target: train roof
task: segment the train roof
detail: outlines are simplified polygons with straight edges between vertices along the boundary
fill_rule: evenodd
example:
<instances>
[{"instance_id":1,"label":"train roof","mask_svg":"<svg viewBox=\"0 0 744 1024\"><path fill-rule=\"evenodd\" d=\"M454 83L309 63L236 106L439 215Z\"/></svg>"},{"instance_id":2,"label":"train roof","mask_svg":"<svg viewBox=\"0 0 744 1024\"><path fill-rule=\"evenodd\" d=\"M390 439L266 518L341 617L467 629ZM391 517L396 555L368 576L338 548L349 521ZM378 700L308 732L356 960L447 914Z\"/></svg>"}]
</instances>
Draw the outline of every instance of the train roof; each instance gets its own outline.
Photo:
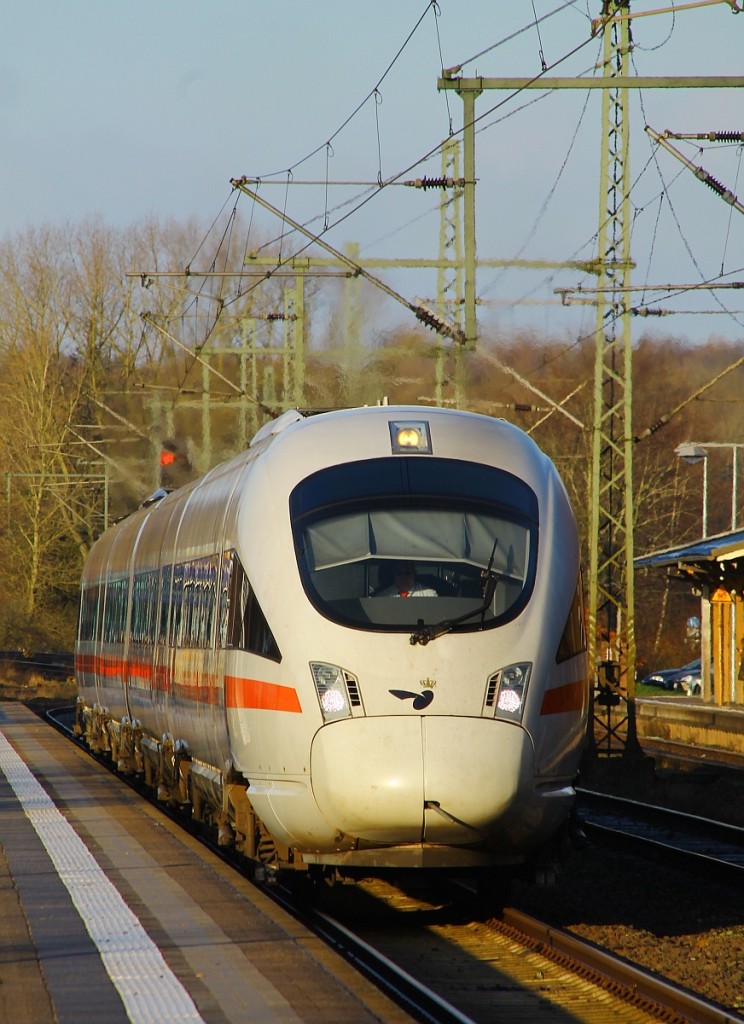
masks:
<instances>
[{"instance_id":1,"label":"train roof","mask_svg":"<svg viewBox=\"0 0 744 1024\"><path fill-rule=\"evenodd\" d=\"M292 409L261 427L244 450L174 492L157 491L136 510L95 542L85 570L94 576L109 559L119 562L115 549L125 550L126 543L138 543L145 520L148 524L146 548L164 543L172 516L178 517L185 504L195 510L230 502L237 479L253 464L261 477L268 473L264 485L288 493L298 482L319 469L352 461L377 458L385 454L441 457L495 465L521 478L538 493L544 489L547 477L558 475L551 461L525 432L507 421L471 412L418 405L384 405L328 411L308 416ZM398 431L413 428L418 434L420 444L396 447ZM200 546L194 537L194 550Z\"/></svg>"}]
</instances>

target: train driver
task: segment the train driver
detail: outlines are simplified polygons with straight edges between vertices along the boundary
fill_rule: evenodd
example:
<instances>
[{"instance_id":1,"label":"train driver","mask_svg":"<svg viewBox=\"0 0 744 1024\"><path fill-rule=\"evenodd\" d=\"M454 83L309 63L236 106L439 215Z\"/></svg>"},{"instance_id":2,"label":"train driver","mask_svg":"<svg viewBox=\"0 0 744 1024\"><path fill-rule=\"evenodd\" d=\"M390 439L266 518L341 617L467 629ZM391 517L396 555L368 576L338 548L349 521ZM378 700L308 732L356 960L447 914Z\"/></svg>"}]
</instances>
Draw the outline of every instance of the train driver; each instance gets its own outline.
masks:
<instances>
[{"instance_id":1,"label":"train driver","mask_svg":"<svg viewBox=\"0 0 744 1024\"><path fill-rule=\"evenodd\" d=\"M417 580L415 567L412 562L395 562L394 571L394 583L376 592L374 596L391 597L438 597L437 591Z\"/></svg>"}]
</instances>

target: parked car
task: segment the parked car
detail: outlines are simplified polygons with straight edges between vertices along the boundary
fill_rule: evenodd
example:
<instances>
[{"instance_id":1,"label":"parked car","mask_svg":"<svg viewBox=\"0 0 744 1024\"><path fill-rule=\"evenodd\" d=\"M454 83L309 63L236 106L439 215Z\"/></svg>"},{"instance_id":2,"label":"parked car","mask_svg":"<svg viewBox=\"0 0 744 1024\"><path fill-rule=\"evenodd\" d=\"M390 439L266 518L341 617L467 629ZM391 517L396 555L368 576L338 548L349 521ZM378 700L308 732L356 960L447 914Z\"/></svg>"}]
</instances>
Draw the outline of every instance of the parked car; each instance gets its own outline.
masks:
<instances>
[{"instance_id":1,"label":"parked car","mask_svg":"<svg viewBox=\"0 0 744 1024\"><path fill-rule=\"evenodd\" d=\"M642 684L670 690L674 688L670 681L680 669L676 668L669 668L655 671L647 675L641 680Z\"/></svg>"},{"instance_id":2,"label":"parked car","mask_svg":"<svg viewBox=\"0 0 744 1024\"><path fill-rule=\"evenodd\" d=\"M648 674L641 683L672 691L677 690L685 693L690 696L700 694L702 690L701 667L701 659L698 658L676 669L664 669ZM711 672L713 667L711 663Z\"/></svg>"},{"instance_id":3,"label":"parked car","mask_svg":"<svg viewBox=\"0 0 744 1024\"><path fill-rule=\"evenodd\" d=\"M675 688L680 689L689 696L699 695L702 691L701 662L699 659L695 662L690 664L694 666L687 671L680 670L680 674L675 679Z\"/></svg>"}]
</instances>

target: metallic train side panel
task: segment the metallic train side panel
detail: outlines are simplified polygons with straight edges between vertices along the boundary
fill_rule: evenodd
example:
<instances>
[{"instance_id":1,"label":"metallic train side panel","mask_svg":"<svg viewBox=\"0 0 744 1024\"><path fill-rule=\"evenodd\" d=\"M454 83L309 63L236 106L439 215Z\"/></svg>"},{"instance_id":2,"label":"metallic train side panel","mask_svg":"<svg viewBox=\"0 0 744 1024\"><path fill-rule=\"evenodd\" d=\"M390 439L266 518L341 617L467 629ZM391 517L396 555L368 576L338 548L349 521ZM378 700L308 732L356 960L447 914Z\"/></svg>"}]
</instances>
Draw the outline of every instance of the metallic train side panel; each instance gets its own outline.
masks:
<instances>
[{"instance_id":1,"label":"metallic train side panel","mask_svg":"<svg viewBox=\"0 0 744 1024\"><path fill-rule=\"evenodd\" d=\"M132 717L140 720L147 733L159 739L170 731L167 707L163 706L161 692L167 666L166 651L157 643L141 653L148 659L149 671L141 673L139 677L130 677L128 699ZM145 530L137 547L134 558L134 570L161 570L163 547L170 530L174 529L180 509L180 502L174 495L165 499L150 509Z\"/></svg>"}]
</instances>

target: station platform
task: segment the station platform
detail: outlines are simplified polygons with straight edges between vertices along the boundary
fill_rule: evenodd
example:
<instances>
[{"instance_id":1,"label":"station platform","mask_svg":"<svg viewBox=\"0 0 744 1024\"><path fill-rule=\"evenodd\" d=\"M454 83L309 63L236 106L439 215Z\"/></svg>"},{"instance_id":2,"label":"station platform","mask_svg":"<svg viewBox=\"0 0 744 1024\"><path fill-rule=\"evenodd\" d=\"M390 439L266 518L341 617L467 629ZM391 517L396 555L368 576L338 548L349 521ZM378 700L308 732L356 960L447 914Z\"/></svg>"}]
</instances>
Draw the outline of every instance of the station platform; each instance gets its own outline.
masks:
<instances>
[{"instance_id":1,"label":"station platform","mask_svg":"<svg viewBox=\"0 0 744 1024\"><path fill-rule=\"evenodd\" d=\"M405 1024L412 1019L295 920L101 766L21 704L2 703L0 713L0 1024L77 1024L84 1019L100 1024L200 1024Z\"/></svg>"},{"instance_id":2,"label":"station platform","mask_svg":"<svg viewBox=\"0 0 744 1024\"><path fill-rule=\"evenodd\" d=\"M701 698L679 697L645 697L636 701L636 727L641 746L659 749L662 743L687 752L691 758L744 767L744 708L740 705L715 705L704 703Z\"/></svg>"}]
</instances>

